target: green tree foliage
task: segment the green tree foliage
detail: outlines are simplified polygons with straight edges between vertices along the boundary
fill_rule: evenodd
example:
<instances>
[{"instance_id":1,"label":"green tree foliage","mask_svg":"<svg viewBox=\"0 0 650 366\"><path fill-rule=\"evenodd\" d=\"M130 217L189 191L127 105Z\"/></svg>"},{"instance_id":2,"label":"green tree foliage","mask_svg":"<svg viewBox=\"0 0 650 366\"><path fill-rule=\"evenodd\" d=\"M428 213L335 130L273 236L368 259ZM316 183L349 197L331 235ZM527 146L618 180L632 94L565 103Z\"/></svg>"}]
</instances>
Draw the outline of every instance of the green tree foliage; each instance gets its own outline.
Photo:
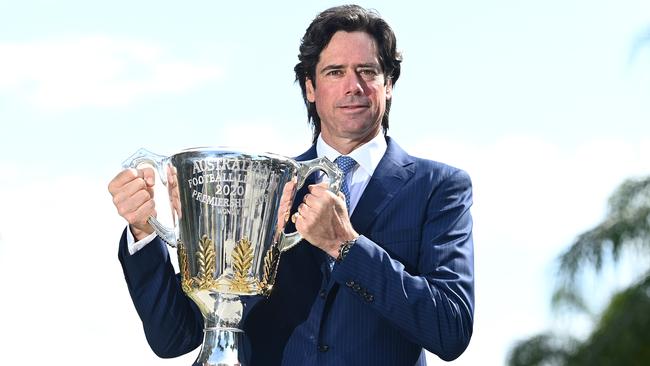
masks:
<instances>
[{"instance_id":1,"label":"green tree foliage","mask_svg":"<svg viewBox=\"0 0 650 366\"><path fill-rule=\"evenodd\" d=\"M650 276L646 276L642 281L621 292L614 296L591 335L568 360L568 365L610 365L643 366L650 365Z\"/></svg>"},{"instance_id":2,"label":"green tree foliage","mask_svg":"<svg viewBox=\"0 0 650 366\"><path fill-rule=\"evenodd\" d=\"M543 333L517 343L510 354L508 364L511 366L556 366L565 365L569 357L575 352L578 342L570 336L561 336L551 333Z\"/></svg>"},{"instance_id":3,"label":"green tree foliage","mask_svg":"<svg viewBox=\"0 0 650 366\"><path fill-rule=\"evenodd\" d=\"M551 303L556 307L566 306L586 310L586 304L581 294L580 281L577 281L578 274L586 270L593 270L597 272L601 270L606 258L611 257L617 262L623 250L628 249L650 254L650 176L642 179L630 179L622 184L609 199L607 216L604 221L592 229L579 235L567 251L560 256L557 286Z\"/></svg>"},{"instance_id":4,"label":"green tree foliage","mask_svg":"<svg viewBox=\"0 0 650 366\"><path fill-rule=\"evenodd\" d=\"M633 285L615 295L598 319L590 336L584 342L579 342L567 335L550 332L538 335L516 344L510 353L508 361L509 366L554 365L570 366L587 365L593 366L606 365L650 365L650 262L647 272ZM617 263L626 249L642 255L650 255L650 176L642 179L632 179L623 183L609 199L606 218L602 223L577 237L570 247L558 258L559 264L558 279L552 302L555 309L588 311L587 303L582 293L580 274L590 270L599 273L609 258Z\"/></svg>"}]
</instances>

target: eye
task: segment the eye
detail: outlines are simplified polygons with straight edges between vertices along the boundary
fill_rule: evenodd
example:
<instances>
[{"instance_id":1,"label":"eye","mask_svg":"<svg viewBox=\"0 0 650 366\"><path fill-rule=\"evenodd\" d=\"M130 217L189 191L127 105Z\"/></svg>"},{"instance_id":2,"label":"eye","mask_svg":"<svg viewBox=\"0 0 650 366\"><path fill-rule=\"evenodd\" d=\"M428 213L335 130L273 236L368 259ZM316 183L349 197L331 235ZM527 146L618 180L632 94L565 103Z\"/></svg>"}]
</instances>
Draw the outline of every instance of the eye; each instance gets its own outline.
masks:
<instances>
[{"instance_id":1,"label":"eye","mask_svg":"<svg viewBox=\"0 0 650 366\"><path fill-rule=\"evenodd\" d=\"M378 70L374 68L360 68L358 72L361 76L363 78L366 80L371 80L375 78L380 74Z\"/></svg>"},{"instance_id":2,"label":"eye","mask_svg":"<svg viewBox=\"0 0 650 366\"><path fill-rule=\"evenodd\" d=\"M332 69L328 71L327 71L325 75L328 76L341 76L343 74L342 70L338 69Z\"/></svg>"}]
</instances>

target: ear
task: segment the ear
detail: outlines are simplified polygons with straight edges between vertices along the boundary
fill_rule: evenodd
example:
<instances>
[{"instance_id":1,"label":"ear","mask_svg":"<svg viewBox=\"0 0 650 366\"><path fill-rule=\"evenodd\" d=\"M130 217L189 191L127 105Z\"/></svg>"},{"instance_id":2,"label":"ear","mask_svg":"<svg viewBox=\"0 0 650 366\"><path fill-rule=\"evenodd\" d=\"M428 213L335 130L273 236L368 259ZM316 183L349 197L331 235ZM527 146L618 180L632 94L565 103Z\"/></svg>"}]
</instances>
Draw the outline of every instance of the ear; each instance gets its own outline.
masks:
<instances>
[{"instance_id":1,"label":"ear","mask_svg":"<svg viewBox=\"0 0 650 366\"><path fill-rule=\"evenodd\" d=\"M386 89L386 100L390 100L392 97L392 79L390 78L388 79L387 79L385 87Z\"/></svg>"},{"instance_id":2,"label":"ear","mask_svg":"<svg viewBox=\"0 0 650 366\"><path fill-rule=\"evenodd\" d=\"M305 82L306 90L306 95L307 99L310 103L314 103L315 101L315 90L312 82L311 79L307 78Z\"/></svg>"}]
</instances>

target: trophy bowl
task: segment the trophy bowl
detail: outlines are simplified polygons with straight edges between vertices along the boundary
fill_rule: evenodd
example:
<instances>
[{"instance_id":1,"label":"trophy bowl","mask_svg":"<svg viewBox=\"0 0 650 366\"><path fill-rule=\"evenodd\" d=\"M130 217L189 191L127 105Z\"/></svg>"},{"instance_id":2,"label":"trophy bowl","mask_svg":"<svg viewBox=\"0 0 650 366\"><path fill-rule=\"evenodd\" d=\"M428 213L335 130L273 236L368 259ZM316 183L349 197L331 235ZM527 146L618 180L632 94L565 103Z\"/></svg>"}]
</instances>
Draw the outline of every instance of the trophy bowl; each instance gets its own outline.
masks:
<instances>
[{"instance_id":1,"label":"trophy bowl","mask_svg":"<svg viewBox=\"0 0 650 366\"><path fill-rule=\"evenodd\" d=\"M187 149L168 157L141 149L123 163L124 168L135 168L146 162L157 169L160 178L167 188L172 212L173 228L164 227L155 217L149 217L149 222L161 238L172 247L176 247L181 277L181 286L184 293L196 303L204 318L204 339L196 363L203 366L230 365L243 365L239 352L243 334L241 324L244 305L243 296L268 296L272 289L281 253L296 245L302 238L297 232L286 234L284 230L296 192L304 183L307 177L318 170L325 172L329 181L329 190L338 194L343 173L326 157L302 162L270 153L254 153L219 147L204 147Z\"/></svg>"}]
</instances>

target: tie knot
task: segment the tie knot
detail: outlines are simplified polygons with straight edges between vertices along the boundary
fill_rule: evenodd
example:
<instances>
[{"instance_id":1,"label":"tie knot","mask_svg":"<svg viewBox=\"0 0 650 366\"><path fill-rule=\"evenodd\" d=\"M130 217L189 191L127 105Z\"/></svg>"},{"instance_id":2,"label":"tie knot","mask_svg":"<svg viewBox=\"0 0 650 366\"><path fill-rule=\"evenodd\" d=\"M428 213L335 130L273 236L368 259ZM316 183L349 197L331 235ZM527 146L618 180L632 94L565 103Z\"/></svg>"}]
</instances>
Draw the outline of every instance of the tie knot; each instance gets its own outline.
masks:
<instances>
[{"instance_id":1,"label":"tie knot","mask_svg":"<svg viewBox=\"0 0 650 366\"><path fill-rule=\"evenodd\" d=\"M338 157L334 161L337 165L343 172L346 175L356 166L357 162L352 158L348 156L344 156L342 155Z\"/></svg>"}]
</instances>

